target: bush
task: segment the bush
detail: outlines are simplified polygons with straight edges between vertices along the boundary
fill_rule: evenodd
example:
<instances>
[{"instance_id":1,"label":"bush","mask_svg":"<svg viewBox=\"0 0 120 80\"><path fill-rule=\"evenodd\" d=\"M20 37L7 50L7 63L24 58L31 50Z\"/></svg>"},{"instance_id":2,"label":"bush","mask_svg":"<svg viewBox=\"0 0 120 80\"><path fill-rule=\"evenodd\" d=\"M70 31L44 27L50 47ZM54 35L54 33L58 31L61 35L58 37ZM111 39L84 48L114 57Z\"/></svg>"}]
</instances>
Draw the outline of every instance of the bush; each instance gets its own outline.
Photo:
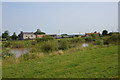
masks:
<instances>
[{"instance_id":1,"label":"bush","mask_svg":"<svg viewBox=\"0 0 120 80\"><path fill-rule=\"evenodd\" d=\"M43 36L42 38L37 38L37 40L36 38L37 42L46 41L53 40L55 39L51 36Z\"/></svg>"},{"instance_id":2,"label":"bush","mask_svg":"<svg viewBox=\"0 0 120 80\"><path fill-rule=\"evenodd\" d=\"M104 38L104 44L118 44L120 40L120 34L112 34L112 35Z\"/></svg>"},{"instance_id":3,"label":"bush","mask_svg":"<svg viewBox=\"0 0 120 80\"><path fill-rule=\"evenodd\" d=\"M93 41L93 38L90 36L89 36L84 39L87 41Z\"/></svg>"},{"instance_id":4,"label":"bush","mask_svg":"<svg viewBox=\"0 0 120 80\"><path fill-rule=\"evenodd\" d=\"M5 41L4 43L3 41L2 47L10 47L11 45L11 43L7 41Z\"/></svg>"},{"instance_id":5,"label":"bush","mask_svg":"<svg viewBox=\"0 0 120 80\"><path fill-rule=\"evenodd\" d=\"M90 34L88 37L87 36L85 40L88 41L95 41L99 39L99 36L98 35L93 33L94 34Z\"/></svg>"},{"instance_id":6,"label":"bush","mask_svg":"<svg viewBox=\"0 0 120 80\"><path fill-rule=\"evenodd\" d=\"M86 40L84 39L79 37L75 37L71 39L71 42L84 42Z\"/></svg>"},{"instance_id":7,"label":"bush","mask_svg":"<svg viewBox=\"0 0 120 80\"><path fill-rule=\"evenodd\" d=\"M48 42L44 42L41 46L41 50L44 52L51 52L57 50L58 50L58 43L55 41L46 41Z\"/></svg>"},{"instance_id":8,"label":"bush","mask_svg":"<svg viewBox=\"0 0 120 80\"><path fill-rule=\"evenodd\" d=\"M25 61L30 59L34 59L38 56L37 55L36 53L27 53L22 55L20 55L22 56L18 58L24 60L25 60Z\"/></svg>"},{"instance_id":9,"label":"bush","mask_svg":"<svg viewBox=\"0 0 120 80\"><path fill-rule=\"evenodd\" d=\"M2 57L3 59L7 59L13 57L15 57L15 54L11 53L11 52L10 48L6 48L6 49L2 51Z\"/></svg>"},{"instance_id":10,"label":"bush","mask_svg":"<svg viewBox=\"0 0 120 80\"><path fill-rule=\"evenodd\" d=\"M59 42L59 49L60 49L64 50L69 48L69 44L67 40L63 39L62 38Z\"/></svg>"},{"instance_id":11,"label":"bush","mask_svg":"<svg viewBox=\"0 0 120 80\"><path fill-rule=\"evenodd\" d=\"M31 44L33 45L37 44L35 43L37 42L32 40Z\"/></svg>"},{"instance_id":12,"label":"bush","mask_svg":"<svg viewBox=\"0 0 120 80\"><path fill-rule=\"evenodd\" d=\"M99 45L103 45L103 40L99 39L95 41L97 42L94 44Z\"/></svg>"}]
</instances>

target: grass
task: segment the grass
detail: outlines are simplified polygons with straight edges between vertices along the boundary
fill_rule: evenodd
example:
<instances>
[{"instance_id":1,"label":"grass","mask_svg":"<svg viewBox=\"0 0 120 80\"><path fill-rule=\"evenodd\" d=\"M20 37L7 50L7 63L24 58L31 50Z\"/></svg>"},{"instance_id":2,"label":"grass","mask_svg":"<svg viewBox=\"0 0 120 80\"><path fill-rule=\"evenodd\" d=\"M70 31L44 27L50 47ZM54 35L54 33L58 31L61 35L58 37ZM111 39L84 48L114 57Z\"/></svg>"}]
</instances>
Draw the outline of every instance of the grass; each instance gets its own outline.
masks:
<instances>
[{"instance_id":1,"label":"grass","mask_svg":"<svg viewBox=\"0 0 120 80\"><path fill-rule=\"evenodd\" d=\"M35 59L33 59L26 61L20 62L22 63L7 65L3 65L2 70L3 70L2 73L3 78L113 78L117 76L118 76L118 46L110 46L112 47L99 48L95 49L83 50L84 51L79 50L71 52L67 52L72 54L66 54L54 56L52 57L48 56Z\"/></svg>"}]
</instances>

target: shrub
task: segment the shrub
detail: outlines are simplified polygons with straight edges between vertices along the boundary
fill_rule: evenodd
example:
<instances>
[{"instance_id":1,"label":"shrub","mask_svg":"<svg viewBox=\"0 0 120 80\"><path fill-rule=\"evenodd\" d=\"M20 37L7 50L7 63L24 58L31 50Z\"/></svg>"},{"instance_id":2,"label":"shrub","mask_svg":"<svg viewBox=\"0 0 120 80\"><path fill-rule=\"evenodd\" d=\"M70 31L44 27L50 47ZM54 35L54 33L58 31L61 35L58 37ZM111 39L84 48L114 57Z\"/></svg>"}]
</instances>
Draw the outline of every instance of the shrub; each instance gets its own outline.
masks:
<instances>
[{"instance_id":1,"label":"shrub","mask_svg":"<svg viewBox=\"0 0 120 80\"><path fill-rule=\"evenodd\" d=\"M118 44L118 43L120 39L120 34L112 34L112 35L104 38L104 44Z\"/></svg>"},{"instance_id":2,"label":"shrub","mask_svg":"<svg viewBox=\"0 0 120 80\"><path fill-rule=\"evenodd\" d=\"M93 41L93 38L90 36L89 36L84 39L87 41Z\"/></svg>"},{"instance_id":3,"label":"shrub","mask_svg":"<svg viewBox=\"0 0 120 80\"><path fill-rule=\"evenodd\" d=\"M9 41L5 41L4 43L3 41L2 47L10 47L11 43Z\"/></svg>"},{"instance_id":4,"label":"shrub","mask_svg":"<svg viewBox=\"0 0 120 80\"><path fill-rule=\"evenodd\" d=\"M66 39L61 39L59 42L59 49L60 49L64 50L69 48L69 44L68 41L64 40Z\"/></svg>"},{"instance_id":5,"label":"shrub","mask_svg":"<svg viewBox=\"0 0 120 80\"><path fill-rule=\"evenodd\" d=\"M13 57L14 59L15 55L16 54L11 53L11 52L10 48L6 48L6 49L2 51L2 58L5 59Z\"/></svg>"},{"instance_id":6,"label":"shrub","mask_svg":"<svg viewBox=\"0 0 120 80\"><path fill-rule=\"evenodd\" d=\"M48 42L44 42L41 46L41 50L44 52L51 52L57 50L58 50L58 43L55 41L46 41Z\"/></svg>"},{"instance_id":7,"label":"shrub","mask_svg":"<svg viewBox=\"0 0 120 80\"><path fill-rule=\"evenodd\" d=\"M37 42L44 41L54 40L55 39L51 36L44 36L41 38L37 38L37 40L36 38Z\"/></svg>"},{"instance_id":8,"label":"shrub","mask_svg":"<svg viewBox=\"0 0 120 80\"><path fill-rule=\"evenodd\" d=\"M93 33L94 34L91 34L87 37L84 39L87 41L95 41L99 39L99 36L98 35Z\"/></svg>"},{"instance_id":9,"label":"shrub","mask_svg":"<svg viewBox=\"0 0 120 80\"><path fill-rule=\"evenodd\" d=\"M95 44L98 45L103 45L103 40L99 39L97 40L96 40Z\"/></svg>"},{"instance_id":10,"label":"shrub","mask_svg":"<svg viewBox=\"0 0 120 80\"><path fill-rule=\"evenodd\" d=\"M21 60L25 60L25 61L30 59L34 59L38 56L37 55L36 53L27 53L22 55L18 58Z\"/></svg>"},{"instance_id":11,"label":"shrub","mask_svg":"<svg viewBox=\"0 0 120 80\"><path fill-rule=\"evenodd\" d=\"M31 44L33 45L37 44L35 43L37 42L32 40Z\"/></svg>"},{"instance_id":12,"label":"shrub","mask_svg":"<svg viewBox=\"0 0 120 80\"><path fill-rule=\"evenodd\" d=\"M70 40L73 42L84 42L85 40L85 39L78 37L74 37L74 38Z\"/></svg>"},{"instance_id":13,"label":"shrub","mask_svg":"<svg viewBox=\"0 0 120 80\"><path fill-rule=\"evenodd\" d=\"M23 42L17 41L12 43L13 46L11 47L16 48L22 48L28 45L24 43L26 42L21 41Z\"/></svg>"}]
</instances>

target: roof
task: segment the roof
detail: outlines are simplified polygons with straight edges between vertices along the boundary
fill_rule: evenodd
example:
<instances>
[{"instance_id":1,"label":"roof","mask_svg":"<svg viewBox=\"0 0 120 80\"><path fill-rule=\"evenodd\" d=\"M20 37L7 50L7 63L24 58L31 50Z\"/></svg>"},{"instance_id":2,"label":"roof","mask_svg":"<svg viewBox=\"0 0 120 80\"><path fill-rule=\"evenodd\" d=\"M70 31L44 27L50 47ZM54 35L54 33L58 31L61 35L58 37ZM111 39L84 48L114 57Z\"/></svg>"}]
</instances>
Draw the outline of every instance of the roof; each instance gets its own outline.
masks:
<instances>
[{"instance_id":1,"label":"roof","mask_svg":"<svg viewBox=\"0 0 120 80\"><path fill-rule=\"evenodd\" d=\"M32 32L25 32L21 31L21 34L35 34Z\"/></svg>"},{"instance_id":2,"label":"roof","mask_svg":"<svg viewBox=\"0 0 120 80\"><path fill-rule=\"evenodd\" d=\"M45 35L37 35L37 37L43 37Z\"/></svg>"},{"instance_id":3,"label":"roof","mask_svg":"<svg viewBox=\"0 0 120 80\"><path fill-rule=\"evenodd\" d=\"M85 35L94 34L101 34L99 33L85 33Z\"/></svg>"}]
</instances>

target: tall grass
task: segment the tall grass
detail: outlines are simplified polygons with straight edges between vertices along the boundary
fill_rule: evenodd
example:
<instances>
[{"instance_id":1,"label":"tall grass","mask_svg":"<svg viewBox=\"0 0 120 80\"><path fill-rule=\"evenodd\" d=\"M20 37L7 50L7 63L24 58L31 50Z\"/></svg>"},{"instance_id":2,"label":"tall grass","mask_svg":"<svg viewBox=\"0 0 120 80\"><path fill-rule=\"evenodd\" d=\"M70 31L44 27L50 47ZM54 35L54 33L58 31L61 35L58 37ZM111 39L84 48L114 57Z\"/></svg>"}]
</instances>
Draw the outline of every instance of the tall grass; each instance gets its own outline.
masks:
<instances>
[{"instance_id":1,"label":"tall grass","mask_svg":"<svg viewBox=\"0 0 120 80\"><path fill-rule=\"evenodd\" d=\"M41 50L44 52L50 53L49 52L57 51L58 49L58 42L54 40L55 41L51 41L43 42L43 44L41 46Z\"/></svg>"}]
</instances>

